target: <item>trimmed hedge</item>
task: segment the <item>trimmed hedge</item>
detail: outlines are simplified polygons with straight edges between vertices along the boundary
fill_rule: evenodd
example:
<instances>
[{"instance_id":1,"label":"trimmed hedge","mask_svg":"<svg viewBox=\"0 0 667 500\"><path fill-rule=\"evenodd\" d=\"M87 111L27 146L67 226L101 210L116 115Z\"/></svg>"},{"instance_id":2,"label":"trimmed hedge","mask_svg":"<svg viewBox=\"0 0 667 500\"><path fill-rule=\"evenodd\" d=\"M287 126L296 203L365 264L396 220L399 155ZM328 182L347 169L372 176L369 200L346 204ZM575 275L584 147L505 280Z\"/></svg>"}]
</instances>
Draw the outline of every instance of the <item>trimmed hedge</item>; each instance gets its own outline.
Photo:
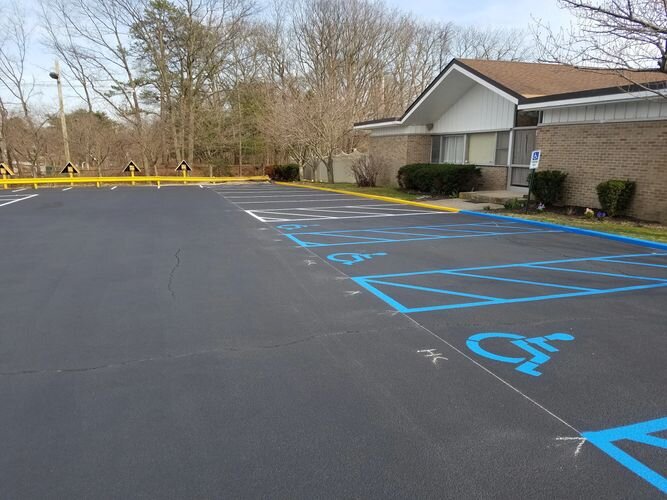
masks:
<instances>
[{"instance_id":1,"label":"trimmed hedge","mask_svg":"<svg viewBox=\"0 0 667 500\"><path fill-rule=\"evenodd\" d=\"M620 180L608 180L597 185L597 192L601 207L609 216L614 216L623 214L628 208L632 200L636 186L636 182L628 180L624 181Z\"/></svg>"},{"instance_id":2,"label":"trimmed hedge","mask_svg":"<svg viewBox=\"0 0 667 500\"><path fill-rule=\"evenodd\" d=\"M272 168L268 173L271 180L282 182L291 182L299 180L299 166L295 164L288 164L284 165L277 165Z\"/></svg>"},{"instance_id":3,"label":"trimmed hedge","mask_svg":"<svg viewBox=\"0 0 667 500\"><path fill-rule=\"evenodd\" d=\"M550 206L556 203L562 199L565 181L568 173L557 170L545 170L541 171L533 170L529 175L528 181L531 186L531 190L537 200L546 206Z\"/></svg>"},{"instance_id":4,"label":"trimmed hedge","mask_svg":"<svg viewBox=\"0 0 667 500\"><path fill-rule=\"evenodd\" d=\"M478 167L471 165L445 164L409 164L400 168L397 175L397 180L400 187L407 190L417 191L434 195L458 195L459 192L473 190L482 173Z\"/></svg>"}]
</instances>

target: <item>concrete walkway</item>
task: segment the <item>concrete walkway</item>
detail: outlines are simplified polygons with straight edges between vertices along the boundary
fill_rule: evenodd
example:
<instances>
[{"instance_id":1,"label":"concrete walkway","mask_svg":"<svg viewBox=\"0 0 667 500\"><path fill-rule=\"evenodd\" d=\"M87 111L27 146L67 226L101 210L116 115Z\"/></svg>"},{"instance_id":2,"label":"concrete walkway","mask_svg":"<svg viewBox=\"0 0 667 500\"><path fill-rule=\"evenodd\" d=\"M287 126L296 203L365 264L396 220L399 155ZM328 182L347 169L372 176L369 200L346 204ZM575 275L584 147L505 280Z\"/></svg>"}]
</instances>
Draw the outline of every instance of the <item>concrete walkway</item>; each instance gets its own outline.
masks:
<instances>
[{"instance_id":1,"label":"concrete walkway","mask_svg":"<svg viewBox=\"0 0 667 500\"><path fill-rule=\"evenodd\" d=\"M457 209L457 210L482 211L486 209L487 207L491 209L499 209L504 208L503 205L492 203L476 203L458 198L450 198L452 199L424 200L415 200L418 201L423 201L428 204Z\"/></svg>"}]
</instances>

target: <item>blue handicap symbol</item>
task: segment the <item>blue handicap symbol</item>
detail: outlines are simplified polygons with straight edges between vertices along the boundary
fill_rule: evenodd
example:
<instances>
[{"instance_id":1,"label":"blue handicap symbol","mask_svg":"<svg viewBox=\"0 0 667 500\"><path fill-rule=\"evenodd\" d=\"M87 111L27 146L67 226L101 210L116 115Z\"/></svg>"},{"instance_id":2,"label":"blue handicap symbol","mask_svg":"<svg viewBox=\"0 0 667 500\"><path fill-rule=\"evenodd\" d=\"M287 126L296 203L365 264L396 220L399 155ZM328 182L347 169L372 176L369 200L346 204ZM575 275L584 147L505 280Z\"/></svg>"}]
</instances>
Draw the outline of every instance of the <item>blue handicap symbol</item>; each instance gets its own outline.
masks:
<instances>
[{"instance_id":1,"label":"blue handicap symbol","mask_svg":"<svg viewBox=\"0 0 667 500\"><path fill-rule=\"evenodd\" d=\"M540 376L541 374L536 368L548 361L551 357L541 350L537 349L538 346L548 353L558 352L558 349L548 343L554 341L570 341L575 339L572 335L564 333L555 333L541 337L526 338L525 336L512 333L504 333L493 332L489 333L480 333L470 336L466 342L467 347L476 354L493 360L517 365L515 369L523 373L533 376ZM530 354L530 357L512 357L499 355L488 351L481 346L482 340L496 338L511 339L510 343L520 348Z\"/></svg>"},{"instance_id":2,"label":"blue handicap symbol","mask_svg":"<svg viewBox=\"0 0 667 500\"><path fill-rule=\"evenodd\" d=\"M335 262L341 263L345 265L353 265L360 262L371 259L376 256L385 256L388 254L385 252L379 252L375 253L371 253L367 254L361 253L337 253L331 254L326 258Z\"/></svg>"},{"instance_id":3,"label":"blue handicap symbol","mask_svg":"<svg viewBox=\"0 0 667 500\"><path fill-rule=\"evenodd\" d=\"M613 443L624 440L628 440L662 449L667 449L667 438L653 434L667 431L667 416L653 420L599 431L583 432L581 436L637 475L657 488L663 493L667 493L667 477L652 469Z\"/></svg>"},{"instance_id":4,"label":"blue handicap symbol","mask_svg":"<svg viewBox=\"0 0 667 500\"><path fill-rule=\"evenodd\" d=\"M319 226L318 224L307 225L295 224L282 224L284 225L280 225L276 226L276 228L284 230L295 230L308 227L312 227Z\"/></svg>"}]
</instances>

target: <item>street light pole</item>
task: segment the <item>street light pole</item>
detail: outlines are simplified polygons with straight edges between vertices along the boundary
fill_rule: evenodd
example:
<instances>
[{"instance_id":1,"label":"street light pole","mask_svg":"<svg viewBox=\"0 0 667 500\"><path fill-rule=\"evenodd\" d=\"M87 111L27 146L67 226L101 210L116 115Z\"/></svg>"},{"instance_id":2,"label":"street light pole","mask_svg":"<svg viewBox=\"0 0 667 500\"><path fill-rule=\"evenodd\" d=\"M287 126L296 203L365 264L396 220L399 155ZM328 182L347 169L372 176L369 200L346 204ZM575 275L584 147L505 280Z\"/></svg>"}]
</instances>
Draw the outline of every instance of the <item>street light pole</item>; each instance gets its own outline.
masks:
<instances>
[{"instance_id":1,"label":"street light pole","mask_svg":"<svg viewBox=\"0 0 667 500\"><path fill-rule=\"evenodd\" d=\"M55 60L55 71L50 73L49 76L57 81L57 85L59 101L59 111L63 137L65 158L66 164L71 161L70 155L66 121L64 109L64 105L61 80L60 75L60 70L59 61Z\"/></svg>"}]
</instances>

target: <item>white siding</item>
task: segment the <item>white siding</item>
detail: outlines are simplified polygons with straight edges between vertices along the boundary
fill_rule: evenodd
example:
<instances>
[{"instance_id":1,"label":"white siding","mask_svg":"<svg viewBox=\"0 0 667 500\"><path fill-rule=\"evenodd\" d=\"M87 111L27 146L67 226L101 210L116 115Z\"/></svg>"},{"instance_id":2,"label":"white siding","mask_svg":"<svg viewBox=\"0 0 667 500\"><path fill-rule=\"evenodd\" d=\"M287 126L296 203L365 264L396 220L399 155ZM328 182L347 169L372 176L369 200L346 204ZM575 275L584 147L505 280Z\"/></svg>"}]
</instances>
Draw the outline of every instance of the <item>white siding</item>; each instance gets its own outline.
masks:
<instances>
[{"instance_id":1,"label":"white siding","mask_svg":"<svg viewBox=\"0 0 667 500\"><path fill-rule=\"evenodd\" d=\"M543 110L542 124L572 123L602 121L621 121L638 120L667 119L667 100L641 100L637 101L580 106L549 109Z\"/></svg>"},{"instance_id":2,"label":"white siding","mask_svg":"<svg viewBox=\"0 0 667 500\"><path fill-rule=\"evenodd\" d=\"M430 133L425 126L417 125L411 126L391 126L375 129L371 131L371 137L401 135L424 134Z\"/></svg>"},{"instance_id":3,"label":"white siding","mask_svg":"<svg viewBox=\"0 0 667 500\"><path fill-rule=\"evenodd\" d=\"M508 129L513 128L515 107L513 103L480 85L474 85L468 92L445 112L434 124L431 134L440 134L489 131Z\"/></svg>"}]
</instances>

